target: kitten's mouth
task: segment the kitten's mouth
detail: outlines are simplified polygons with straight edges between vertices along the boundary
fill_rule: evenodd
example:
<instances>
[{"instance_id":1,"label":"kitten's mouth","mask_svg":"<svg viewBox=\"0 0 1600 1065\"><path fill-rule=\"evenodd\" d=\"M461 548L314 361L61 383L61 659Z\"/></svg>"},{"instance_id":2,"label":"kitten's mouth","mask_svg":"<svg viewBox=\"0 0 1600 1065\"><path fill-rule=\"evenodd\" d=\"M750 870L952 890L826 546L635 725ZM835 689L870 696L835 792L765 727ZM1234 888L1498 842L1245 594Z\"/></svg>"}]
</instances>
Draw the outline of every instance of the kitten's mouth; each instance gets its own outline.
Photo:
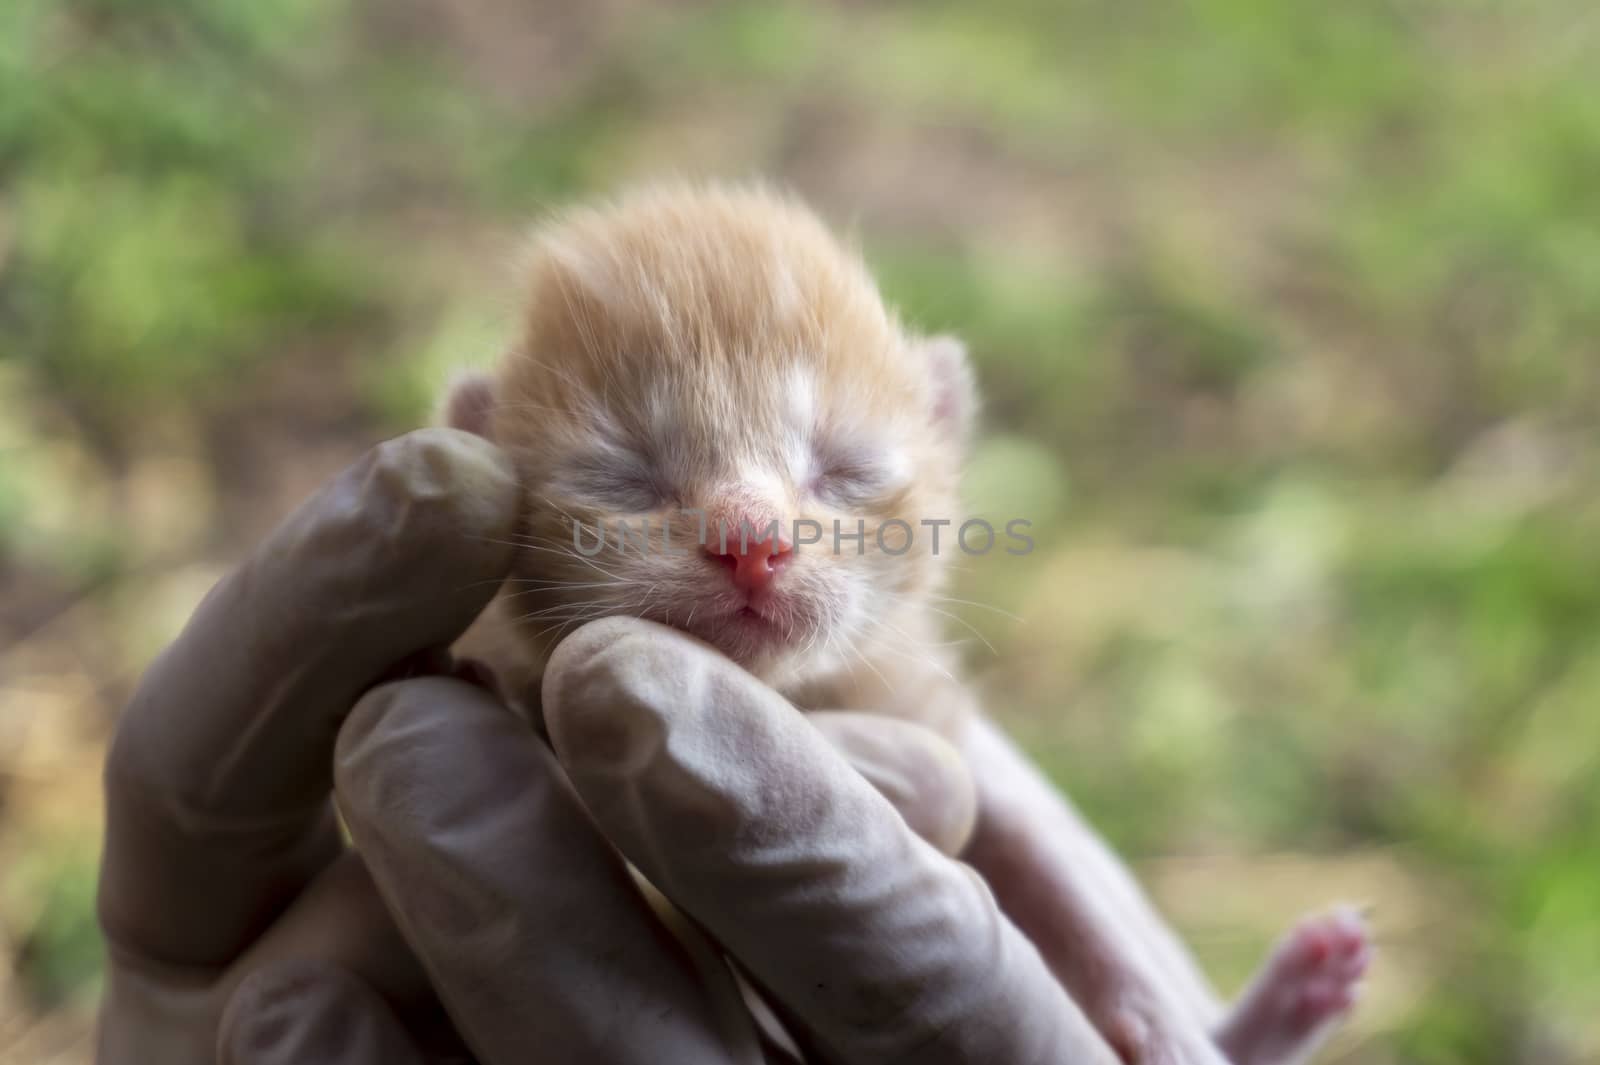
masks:
<instances>
[{"instance_id":1,"label":"kitten's mouth","mask_svg":"<svg viewBox=\"0 0 1600 1065\"><path fill-rule=\"evenodd\" d=\"M771 661L811 641L814 628L796 618L785 618L746 604L720 613L702 611L685 619L681 614L670 623L711 644L735 661L748 668Z\"/></svg>"},{"instance_id":2,"label":"kitten's mouth","mask_svg":"<svg viewBox=\"0 0 1600 1065\"><path fill-rule=\"evenodd\" d=\"M789 642L786 629L771 617L752 606L746 605L731 612L718 628L732 631L737 637L740 644L751 643L777 650Z\"/></svg>"}]
</instances>

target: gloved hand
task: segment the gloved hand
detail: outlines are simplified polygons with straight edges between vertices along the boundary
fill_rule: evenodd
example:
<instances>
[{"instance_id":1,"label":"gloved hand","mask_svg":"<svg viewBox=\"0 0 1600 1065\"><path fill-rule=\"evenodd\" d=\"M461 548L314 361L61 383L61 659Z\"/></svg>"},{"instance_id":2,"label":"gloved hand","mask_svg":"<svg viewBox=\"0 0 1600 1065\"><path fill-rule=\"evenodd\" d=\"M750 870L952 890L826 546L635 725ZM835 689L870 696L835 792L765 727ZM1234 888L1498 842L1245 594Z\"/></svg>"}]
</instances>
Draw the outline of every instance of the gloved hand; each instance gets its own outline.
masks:
<instances>
[{"instance_id":1,"label":"gloved hand","mask_svg":"<svg viewBox=\"0 0 1600 1065\"><path fill-rule=\"evenodd\" d=\"M104 1065L376 1065L647 1062L716 1065L774 1060L779 1051L755 1044L715 977L724 951L781 1016L811 1062L1111 1063L1111 1054L973 873L912 831L954 850L972 823L970 780L948 746L911 725L853 715L803 717L744 672L689 637L642 622L617 618L583 628L560 648L545 678L544 711L556 754L483 688L448 676L404 676L408 665L451 644L490 599L510 563L521 495L505 459L477 437L431 429L388 442L328 485L211 592L180 637L151 667L119 725L106 768L107 830L99 906L110 954L98 1049ZM620 852L688 916L675 936L634 885ZM335 791L356 850L345 847L330 797Z\"/></svg>"}]
</instances>

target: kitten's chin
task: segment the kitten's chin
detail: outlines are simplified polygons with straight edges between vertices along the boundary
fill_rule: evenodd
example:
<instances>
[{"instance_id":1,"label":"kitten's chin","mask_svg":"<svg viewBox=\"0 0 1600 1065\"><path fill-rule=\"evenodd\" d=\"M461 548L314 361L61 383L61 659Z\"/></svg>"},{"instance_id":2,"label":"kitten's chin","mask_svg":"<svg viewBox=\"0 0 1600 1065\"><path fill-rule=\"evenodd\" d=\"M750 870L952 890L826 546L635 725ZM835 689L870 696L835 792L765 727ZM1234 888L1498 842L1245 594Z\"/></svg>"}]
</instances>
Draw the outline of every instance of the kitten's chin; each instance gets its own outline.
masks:
<instances>
[{"instance_id":1,"label":"kitten's chin","mask_svg":"<svg viewBox=\"0 0 1600 1065\"><path fill-rule=\"evenodd\" d=\"M752 674L770 684L792 676L801 668L809 648L823 641L822 635L812 628L779 623L745 607L721 616L702 616L683 623L682 617L666 622L710 644Z\"/></svg>"}]
</instances>

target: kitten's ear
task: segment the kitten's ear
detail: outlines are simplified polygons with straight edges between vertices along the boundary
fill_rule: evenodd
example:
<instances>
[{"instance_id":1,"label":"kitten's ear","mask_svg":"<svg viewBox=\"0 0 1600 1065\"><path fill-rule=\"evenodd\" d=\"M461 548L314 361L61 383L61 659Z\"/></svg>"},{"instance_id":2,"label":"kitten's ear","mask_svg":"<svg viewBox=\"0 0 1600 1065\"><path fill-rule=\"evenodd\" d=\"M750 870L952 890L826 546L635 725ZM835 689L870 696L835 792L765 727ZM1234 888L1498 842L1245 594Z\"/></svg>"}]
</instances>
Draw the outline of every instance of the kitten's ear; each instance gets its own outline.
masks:
<instances>
[{"instance_id":1,"label":"kitten's ear","mask_svg":"<svg viewBox=\"0 0 1600 1065\"><path fill-rule=\"evenodd\" d=\"M965 344L953 336L942 334L916 341L915 345L925 361L933 388L933 417L936 424L947 429L963 444L970 436L975 419L978 402L974 375L970 365Z\"/></svg>"},{"instance_id":2,"label":"kitten's ear","mask_svg":"<svg viewBox=\"0 0 1600 1065\"><path fill-rule=\"evenodd\" d=\"M492 376L481 371L465 371L454 376L447 391L442 410L442 419L447 426L473 433L487 439L493 440L491 429L492 413L496 403L495 385Z\"/></svg>"}]
</instances>

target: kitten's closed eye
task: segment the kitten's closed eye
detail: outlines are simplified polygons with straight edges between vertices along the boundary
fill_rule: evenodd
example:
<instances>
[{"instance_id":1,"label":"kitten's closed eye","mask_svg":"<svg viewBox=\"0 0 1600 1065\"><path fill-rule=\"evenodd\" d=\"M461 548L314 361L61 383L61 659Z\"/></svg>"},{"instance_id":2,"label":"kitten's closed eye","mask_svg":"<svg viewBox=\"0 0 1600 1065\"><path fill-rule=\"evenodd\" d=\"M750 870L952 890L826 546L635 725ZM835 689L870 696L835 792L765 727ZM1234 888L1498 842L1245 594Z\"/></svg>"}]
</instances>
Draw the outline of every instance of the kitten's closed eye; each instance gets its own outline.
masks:
<instances>
[{"instance_id":1,"label":"kitten's closed eye","mask_svg":"<svg viewBox=\"0 0 1600 1065\"><path fill-rule=\"evenodd\" d=\"M891 453L866 445L834 445L818 447L815 475L811 484L812 491L825 501L844 508L863 508L882 501L904 486L906 478Z\"/></svg>"},{"instance_id":2,"label":"kitten's closed eye","mask_svg":"<svg viewBox=\"0 0 1600 1065\"><path fill-rule=\"evenodd\" d=\"M648 459L625 449L603 446L590 453L571 456L558 470L552 480L552 489L557 494L597 509L619 514L642 513L657 509L674 499L674 489Z\"/></svg>"}]
</instances>

